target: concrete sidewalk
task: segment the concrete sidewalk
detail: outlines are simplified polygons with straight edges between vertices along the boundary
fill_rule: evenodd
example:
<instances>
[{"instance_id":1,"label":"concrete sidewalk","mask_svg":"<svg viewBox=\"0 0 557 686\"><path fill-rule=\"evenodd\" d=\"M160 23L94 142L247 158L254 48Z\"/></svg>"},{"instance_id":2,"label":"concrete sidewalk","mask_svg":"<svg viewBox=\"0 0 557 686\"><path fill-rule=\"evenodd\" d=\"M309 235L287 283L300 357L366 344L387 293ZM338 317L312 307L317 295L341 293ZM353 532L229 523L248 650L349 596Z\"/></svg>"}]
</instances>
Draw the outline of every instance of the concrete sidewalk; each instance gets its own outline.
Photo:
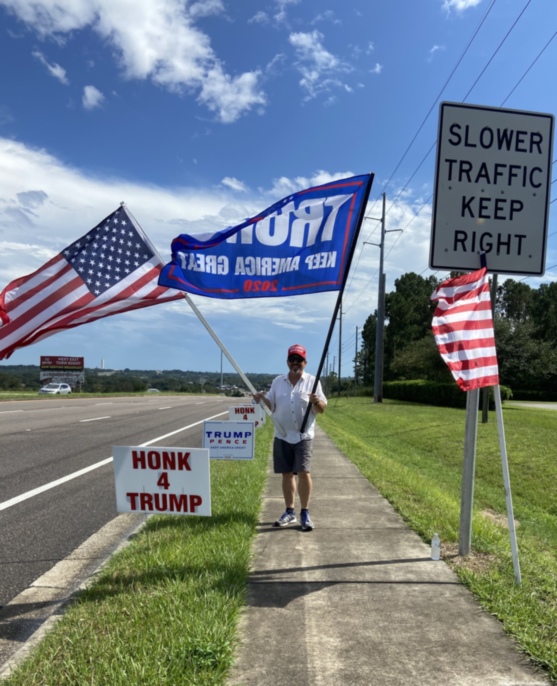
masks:
<instances>
[{"instance_id":1,"label":"concrete sidewalk","mask_svg":"<svg viewBox=\"0 0 557 686\"><path fill-rule=\"evenodd\" d=\"M500 623L481 608L445 562L430 560L430 549L404 522L392 507L317 427L312 468L314 491L310 510L317 529L302 533L299 523L280 530L271 524L284 511L280 477L270 473L254 552L255 556L249 581L248 606L241 624L242 644L237 664L229 681L230 686L432 686L546 686L550 681L533 669L501 627Z\"/></svg>"}]
</instances>

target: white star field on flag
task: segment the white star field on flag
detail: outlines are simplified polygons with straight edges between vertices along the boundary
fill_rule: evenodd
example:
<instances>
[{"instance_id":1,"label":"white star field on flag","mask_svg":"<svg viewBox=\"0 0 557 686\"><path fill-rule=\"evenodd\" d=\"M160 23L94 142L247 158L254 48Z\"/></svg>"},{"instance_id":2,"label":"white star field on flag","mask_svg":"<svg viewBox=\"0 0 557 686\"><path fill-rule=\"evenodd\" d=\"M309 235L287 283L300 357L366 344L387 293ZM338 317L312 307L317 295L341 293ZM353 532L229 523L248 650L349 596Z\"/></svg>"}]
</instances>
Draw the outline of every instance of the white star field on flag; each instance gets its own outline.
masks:
<instances>
[{"instance_id":1,"label":"white star field on flag","mask_svg":"<svg viewBox=\"0 0 557 686\"><path fill-rule=\"evenodd\" d=\"M124 212L120 209L114 213L83 237L68 247L63 253L66 258L83 279L90 292L99 296L133 271L153 257L153 253L140 236L133 225L128 221Z\"/></svg>"}]
</instances>

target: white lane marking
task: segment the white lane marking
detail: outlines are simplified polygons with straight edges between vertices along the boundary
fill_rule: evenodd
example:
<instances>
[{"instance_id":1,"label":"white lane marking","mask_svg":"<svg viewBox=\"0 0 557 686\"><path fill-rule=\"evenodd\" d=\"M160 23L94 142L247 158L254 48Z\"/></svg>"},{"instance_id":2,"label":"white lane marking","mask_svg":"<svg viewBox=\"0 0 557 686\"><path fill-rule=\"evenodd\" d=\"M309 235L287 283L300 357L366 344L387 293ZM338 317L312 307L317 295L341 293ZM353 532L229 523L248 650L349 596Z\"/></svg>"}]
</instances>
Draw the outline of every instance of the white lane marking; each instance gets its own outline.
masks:
<instances>
[{"instance_id":1,"label":"white lane marking","mask_svg":"<svg viewBox=\"0 0 557 686\"><path fill-rule=\"evenodd\" d=\"M158 408L159 410L172 409L172 406L164 406L166 407L162 407Z\"/></svg>"},{"instance_id":2,"label":"white lane marking","mask_svg":"<svg viewBox=\"0 0 557 686\"><path fill-rule=\"evenodd\" d=\"M197 405L201 405L206 403L203 402L199 402L195 403Z\"/></svg>"},{"instance_id":3,"label":"white lane marking","mask_svg":"<svg viewBox=\"0 0 557 686\"><path fill-rule=\"evenodd\" d=\"M112 456L94 464L32 490L15 497L0 504L0 511L7 509L28 499L76 478L105 465L110 463L113 459ZM140 447L151 445L159 441L199 425L206 421L211 420L223 415L228 414L228 412L222 412L192 424L146 442L140 445Z\"/></svg>"},{"instance_id":4,"label":"white lane marking","mask_svg":"<svg viewBox=\"0 0 557 686\"><path fill-rule=\"evenodd\" d=\"M110 402L105 402L107 403L96 403L95 406L111 405L114 403Z\"/></svg>"},{"instance_id":5,"label":"white lane marking","mask_svg":"<svg viewBox=\"0 0 557 686\"><path fill-rule=\"evenodd\" d=\"M14 413L23 412L23 410L13 410L11 411L0 411L0 414L10 413Z\"/></svg>"},{"instance_id":6,"label":"white lane marking","mask_svg":"<svg viewBox=\"0 0 557 686\"><path fill-rule=\"evenodd\" d=\"M88 422L111 418L110 416L102 416L104 417L91 418L89 419L79 420L79 423L83 423Z\"/></svg>"}]
</instances>

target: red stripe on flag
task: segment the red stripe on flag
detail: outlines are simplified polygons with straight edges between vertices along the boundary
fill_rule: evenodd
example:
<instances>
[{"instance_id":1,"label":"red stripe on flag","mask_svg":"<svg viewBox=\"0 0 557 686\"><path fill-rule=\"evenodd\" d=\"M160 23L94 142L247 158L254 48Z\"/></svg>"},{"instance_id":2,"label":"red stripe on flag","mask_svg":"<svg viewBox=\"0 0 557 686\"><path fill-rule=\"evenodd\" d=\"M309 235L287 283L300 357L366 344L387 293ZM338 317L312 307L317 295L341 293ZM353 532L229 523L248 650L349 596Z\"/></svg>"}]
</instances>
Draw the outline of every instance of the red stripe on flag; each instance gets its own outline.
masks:
<instances>
[{"instance_id":1,"label":"red stripe on flag","mask_svg":"<svg viewBox=\"0 0 557 686\"><path fill-rule=\"evenodd\" d=\"M494 374L493 369L497 370L497 357L492 355L474 358L473 351L484 348L495 349L495 343L490 299L480 298L485 293L489 293L489 285L487 277L487 270L483 268L475 272L450 279L439 286L431 297L438 302L432 322L433 333L440 353L461 389L468 390L499 384L498 373ZM450 353L459 352L459 360L450 359ZM489 313L488 317L483 319L477 318L478 313ZM482 338L473 338L474 333L479 333ZM468 378L470 372L474 372L474 378ZM454 340L447 341L447 336Z\"/></svg>"},{"instance_id":2,"label":"red stripe on flag","mask_svg":"<svg viewBox=\"0 0 557 686\"><path fill-rule=\"evenodd\" d=\"M146 237L122 205L87 234L31 274L14 280L0 294L0 317L3 323L0 327L0 359L10 356L15 349L28 345L65 328L70 328L111 315L184 298L183 292L157 285L163 264ZM74 268L74 263L81 270L86 265L86 280L95 279L95 286L90 289ZM126 249L133 244L133 255Z\"/></svg>"}]
</instances>

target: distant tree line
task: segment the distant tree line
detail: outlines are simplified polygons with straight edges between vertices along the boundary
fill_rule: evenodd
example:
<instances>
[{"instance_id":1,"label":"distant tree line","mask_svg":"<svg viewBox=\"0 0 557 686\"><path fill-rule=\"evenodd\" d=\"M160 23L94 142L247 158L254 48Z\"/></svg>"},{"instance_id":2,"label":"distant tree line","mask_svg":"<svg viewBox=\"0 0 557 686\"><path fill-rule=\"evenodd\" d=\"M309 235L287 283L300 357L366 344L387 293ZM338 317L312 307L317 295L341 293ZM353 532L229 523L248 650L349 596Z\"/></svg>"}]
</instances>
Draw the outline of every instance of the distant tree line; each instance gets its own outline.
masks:
<instances>
[{"instance_id":1,"label":"distant tree line","mask_svg":"<svg viewBox=\"0 0 557 686\"><path fill-rule=\"evenodd\" d=\"M96 368L85 368L85 382L81 390L85 392L100 393L118 392L129 393L145 392L148 388L156 388L161 391L197 393L219 393L224 392L229 395L239 395L248 390L239 375L234 373L222 373L222 387L220 372L202 372L178 370L104 370ZM0 367L0 390L26 390L37 391L44 383L40 381L40 367L33 365L2 365ZM269 374L248 374L248 379L257 389L264 388L271 382L275 375Z\"/></svg>"},{"instance_id":2,"label":"distant tree line","mask_svg":"<svg viewBox=\"0 0 557 686\"><path fill-rule=\"evenodd\" d=\"M557 283L543 284L536 289L521 281L507 279L498 286L495 295L494 326L501 384L508 386L514 391L557 393ZM431 299L432 292L443 280L431 276L424 278L414 273L406 273L395 281L395 289L385 297L384 380L424 379L434 381L452 381L452 376L440 356L433 337L431 325L435 304ZM362 345L356 360L358 377L365 385L372 386L374 376L377 311L366 319L362 334Z\"/></svg>"}]
</instances>

